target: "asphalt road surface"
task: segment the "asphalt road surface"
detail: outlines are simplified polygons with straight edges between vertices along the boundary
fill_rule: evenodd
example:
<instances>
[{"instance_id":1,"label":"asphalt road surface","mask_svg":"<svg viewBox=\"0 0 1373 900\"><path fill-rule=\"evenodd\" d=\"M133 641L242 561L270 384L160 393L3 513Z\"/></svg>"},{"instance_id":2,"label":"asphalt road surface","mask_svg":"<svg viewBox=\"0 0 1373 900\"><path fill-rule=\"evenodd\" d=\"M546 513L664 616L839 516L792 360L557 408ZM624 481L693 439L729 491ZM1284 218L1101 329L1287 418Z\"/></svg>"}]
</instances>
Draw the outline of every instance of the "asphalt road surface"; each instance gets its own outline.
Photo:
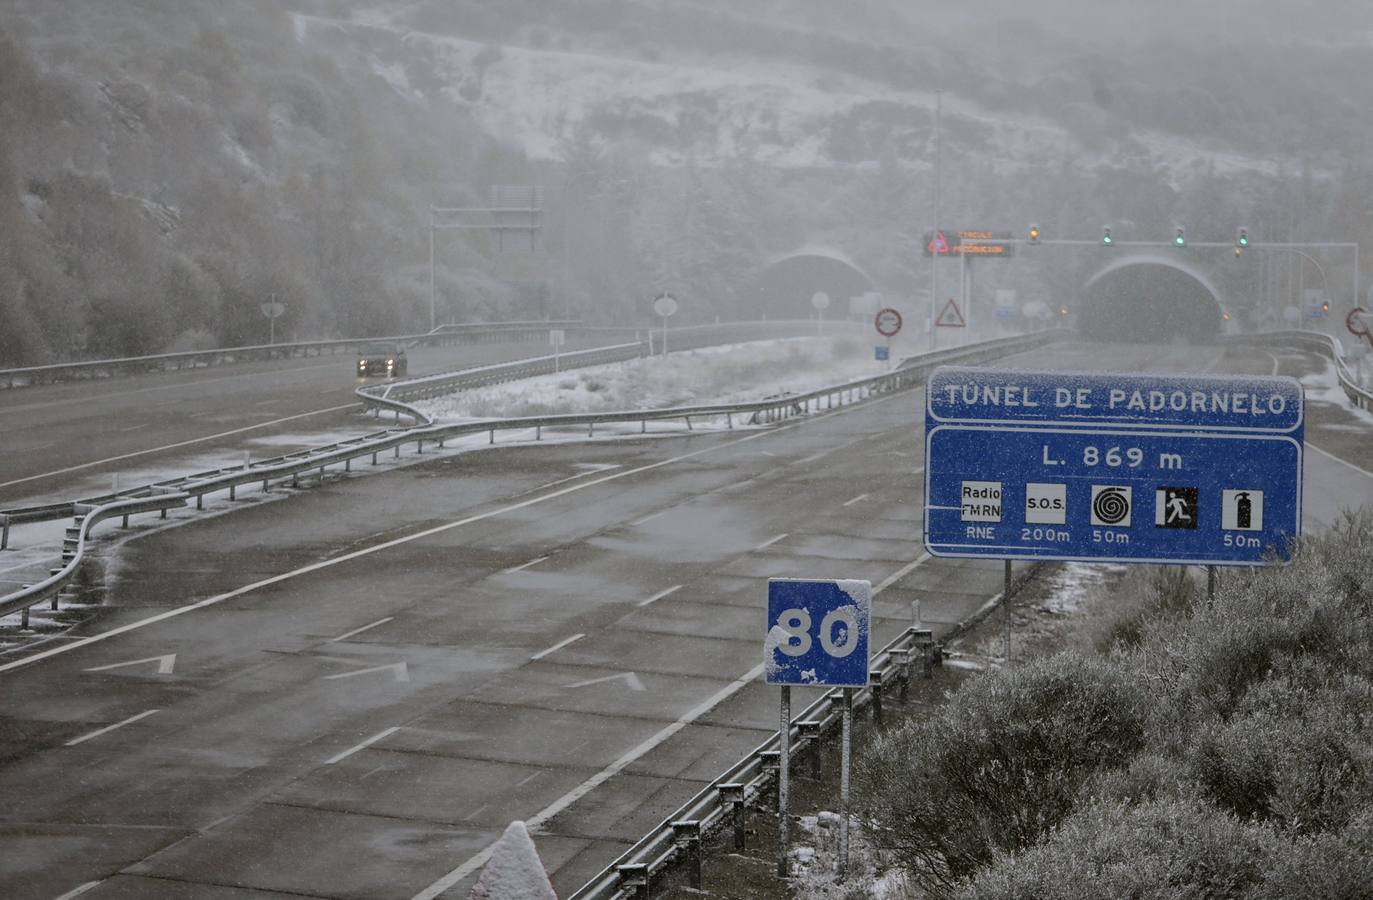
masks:
<instances>
[{"instance_id":1,"label":"asphalt road surface","mask_svg":"<svg viewBox=\"0 0 1373 900\"><path fill-rule=\"evenodd\" d=\"M381 378L360 379L355 375L356 354L343 354L254 362L194 370L189 369L99 380L63 383L0 391L0 508L34 496L70 500L69 486L74 480L102 473L101 490L108 489L110 473L154 466L196 450L239 451L246 441L263 435L367 427L356 415L359 406L353 392L363 384L384 382ZM546 342L501 342L413 348L408 352L410 377L549 354ZM614 343L604 336L574 337L565 344L566 352Z\"/></svg>"},{"instance_id":2,"label":"asphalt road surface","mask_svg":"<svg viewBox=\"0 0 1373 900\"><path fill-rule=\"evenodd\" d=\"M0 797L0 896L25 898L464 897L489 845L512 819L528 820L559 894L569 894L776 728L777 693L759 682L767 576L871 579L875 647L911 623L913 604L938 635L1000 589L1001 564L927 559L920 547L923 398L915 390L763 430L527 447L436 457L379 475L339 477L282 499L251 497L232 513L142 535L109 560L112 584L101 612L66 639L0 659ZM1335 403L1309 402L1305 511L1309 528L1333 522L1342 507L1373 503L1368 421ZM1322 365L1311 358L1202 348L1072 346L1006 361L1028 367L1311 373ZM814 696L798 689L794 710Z\"/></svg>"}]
</instances>

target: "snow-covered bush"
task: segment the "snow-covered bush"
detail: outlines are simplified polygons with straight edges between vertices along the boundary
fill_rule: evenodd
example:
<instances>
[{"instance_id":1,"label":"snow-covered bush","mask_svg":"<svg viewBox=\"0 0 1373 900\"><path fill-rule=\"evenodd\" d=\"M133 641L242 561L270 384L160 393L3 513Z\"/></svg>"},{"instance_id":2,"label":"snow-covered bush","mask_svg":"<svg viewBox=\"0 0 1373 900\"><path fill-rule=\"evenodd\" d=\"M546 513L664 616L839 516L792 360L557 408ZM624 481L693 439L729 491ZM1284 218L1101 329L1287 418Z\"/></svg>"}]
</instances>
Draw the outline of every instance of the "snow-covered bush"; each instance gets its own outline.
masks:
<instances>
[{"instance_id":1,"label":"snow-covered bush","mask_svg":"<svg viewBox=\"0 0 1373 900\"><path fill-rule=\"evenodd\" d=\"M873 843L891 854L915 881L937 896L946 895L955 885L991 862L996 852L1013 852L1033 845L1072 812L1082 784L1097 771L1126 765L1144 745L1144 693L1133 678L1105 660L1083 654L1065 654L975 678L929 720L913 720L877 737L858 755L854 774L856 803Z\"/></svg>"}]
</instances>

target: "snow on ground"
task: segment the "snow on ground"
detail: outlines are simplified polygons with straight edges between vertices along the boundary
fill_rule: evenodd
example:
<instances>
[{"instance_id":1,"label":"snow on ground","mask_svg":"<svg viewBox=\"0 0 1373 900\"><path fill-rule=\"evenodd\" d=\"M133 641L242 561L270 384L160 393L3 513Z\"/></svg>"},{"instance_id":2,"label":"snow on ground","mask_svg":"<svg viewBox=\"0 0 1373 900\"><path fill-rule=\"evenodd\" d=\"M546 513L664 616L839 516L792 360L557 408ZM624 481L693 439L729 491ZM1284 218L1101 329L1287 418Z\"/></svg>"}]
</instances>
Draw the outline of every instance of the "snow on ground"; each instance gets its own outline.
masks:
<instances>
[{"instance_id":1,"label":"snow on ground","mask_svg":"<svg viewBox=\"0 0 1373 900\"><path fill-rule=\"evenodd\" d=\"M1302 377L1301 382L1308 401L1325 403L1340 407L1348 412L1362 423L1373 425L1373 411L1364 410L1353 405L1349 401L1340 385L1334 362L1328 360L1323 371Z\"/></svg>"},{"instance_id":2,"label":"snow on ground","mask_svg":"<svg viewBox=\"0 0 1373 900\"><path fill-rule=\"evenodd\" d=\"M414 404L422 411L439 421L450 422L476 418L510 417L599 412L749 401L786 393L796 394L882 373L886 368L872 359L872 345L859 337L839 337L783 339L678 352L491 386Z\"/></svg>"}]
</instances>

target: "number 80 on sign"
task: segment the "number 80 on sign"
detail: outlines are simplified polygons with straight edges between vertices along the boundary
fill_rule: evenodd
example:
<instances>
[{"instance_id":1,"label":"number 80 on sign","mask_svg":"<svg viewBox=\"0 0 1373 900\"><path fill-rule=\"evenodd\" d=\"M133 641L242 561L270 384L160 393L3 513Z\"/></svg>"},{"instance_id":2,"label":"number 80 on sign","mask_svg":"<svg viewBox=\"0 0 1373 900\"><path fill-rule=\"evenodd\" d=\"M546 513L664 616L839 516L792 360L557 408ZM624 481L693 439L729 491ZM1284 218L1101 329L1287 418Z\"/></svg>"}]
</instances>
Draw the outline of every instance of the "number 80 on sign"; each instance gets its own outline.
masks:
<instances>
[{"instance_id":1,"label":"number 80 on sign","mask_svg":"<svg viewBox=\"0 0 1373 900\"><path fill-rule=\"evenodd\" d=\"M769 579L767 633L764 647L766 679L768 684L860 687L867 685L869 656L870 583L862 580L827 580Z\"/></svg>"}]
</instances>

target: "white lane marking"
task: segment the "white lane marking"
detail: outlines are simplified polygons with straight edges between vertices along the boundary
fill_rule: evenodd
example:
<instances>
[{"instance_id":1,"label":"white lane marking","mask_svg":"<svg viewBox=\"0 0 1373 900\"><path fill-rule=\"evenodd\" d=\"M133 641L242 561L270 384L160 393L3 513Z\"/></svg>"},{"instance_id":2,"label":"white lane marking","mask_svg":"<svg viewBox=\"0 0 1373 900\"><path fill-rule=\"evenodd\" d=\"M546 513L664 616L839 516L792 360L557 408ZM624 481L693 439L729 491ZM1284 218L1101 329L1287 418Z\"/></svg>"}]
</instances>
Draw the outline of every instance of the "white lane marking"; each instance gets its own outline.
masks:
<instances>
[{"instance_id":1,"label":"white lane marking","mask_svg":"<svg viewBox=\"0 0 1373 900\"><path fill-rule=\"evenodd\" d=\"M842 506L847 507L851 506L868 498L870 494L865 493L857 496L843 503Z\"/></svg>"},{"instance_id":2,"label":"white lane marking","mask_svg":"<svg viewBox=\"0 0 1373 900\"><path fill-rule=\"evenodd\" d=\"M801 459L795 462L799 465L814 462L819 460L830 454L831 451L824 451Z\"/></svg>"},{"instance_id":3,"label":"white lane marking","mask_svg":"<svg viewBox=\"0 0 1373 900\"><path fill-rule=\"evenodd\" d=\"M173 672L177 654L173 653L164 655L116 663L84 669L85 672L98 672L109 671L114 669L154 662L158 662L157 674L162 675L169 674Z\"/></svg>"},{"instance_id":4,"label":"white lane marking","mask_svg":"<svg viewBox=\"0 0 1373 900\"><path fill-rule=\"evenodd\" d=\"M638 692L643 692L647 690L635 672L630 671L582 681L566 685L567 688L580 688L623 679L626 685L632 690Z\"/></svg>"},{"instance_id":5,"label":"white lane marking","mask_svg":"<svg viewBox=\"0 0 1373 900\"><path fill-rule=\"evenodd\" d=\"M639 526L644 524L665 514L668 510L662 510L634 520L629 524L632 526Z\"/></svg>"},{"instance_id":6,"label":"white lane marking","mask_svg":"<svg viewBox=\"0 0 1373 900\"><path fill-rule=\"evenodd\" d=\"M331 639L330 642L338 642L393 620L395 616L389 616L366 625L347 632Z\"/></svg>"},{"instance_id":7,"label":"white lane marking","mask_svg":"<svg viewBox=\"0 0 1373 900\"><path fill-rule=\"evenodd\" d=\"M1278 358L1275 354L1265 352L1262 354L1267 356L1272 360L1273 364L1270 374L1272 376L1278 375L1280 368L1280 362Z\"/></svg>"},{"instance_id":8,"label":"white lane marking","mask_svg":"<svg viewBox=\"0 0 1373 900\"><path fill-rule=\"evenodd\" d=\"M92 881L83 884L74 889L59 896L54 900L71 900L87 892L102 883L101 881Z\"/></svg>"},{"instance_id":9,"label":"white lane marking","mask_svg":"<svg viewBox=\"0 0 1373 900\"><path fill-rule=\"evenodd\" d=\"M776 543L788 537L789 533L783 533L775 536L755 547L754 550L761 550L771 546Z\"/></svg>"},{"instance_id":10,"label":"white lane marking","mask_svg":"<svg viewBox=\"0 0 1373 900\"><path fill-rule=\"evenodd\" d=\"M149 423L143 423L143 424L131 426L124 428L119 429L120 432L129 432L142 429L148 427Z\"/></svg>"},{"instance_id":11,"label":"white lane marking","mask_svg":"<svg viewBox=\"0 0 1373 900\"><path fill-rule=\"evenodd\" d=\"M536 772L528 776L517 783L517 786L523 786L537 778L544 773L536 771Z\"/></svg>"},{"instance_id":12,"label":"white lane marking","mask_svg":"<svg viewBox=\"0 0 1373 900\"><path fill-rule=\"evenodd\" d=\"M163 451L175 449L264 428L283 423L314 416L358 407L357 402L280 418L257 424L214 434L80 464L53 471L0 483L1 488L38 480Z\"/></svg>"},{"instance_id":13,"label":"white lane marking","mask_svg":"<svg viewBox=\"0 0 1373 900\"><path fill-rule=\"evenodd\" d=\"M609 765L525 821L530 831L537 831L547 822L646 754L665 742L687 726L756 680L764 672L764 664L759 664L658 732L628 751ZM432 900L486 864L492 854L493 843L415 895L411 900ZM896 580L931 558L929 554L922 554L919 558L885 580L872 592L875 596Z\"/></svg>"},{"instance_id":14,"label":"white lane marking","mask_svg":"<svg viewBox=\"0 0 1373 900\"><path fill-rule=\"evenodd\" d=\"M401 682L409 682L408 665L403 661L398 663L381 665L325 676L325 680L335 680L390 670L393 674L394 680Z\"/></svg>"},{"instance_id":15,"label":"white lane marking","mask_svg":"<svg viewBox=\"0 0 1373 900\"><path fill-rule=\"evenodd\" d=\"M71 747L102 735L152 715L160 711L159 709L151 709L135 715L127 719L105 727L66 742L64 746Z\"/></svg>"},{"instance_id":16,"label":"white lane marking","mask_svg":"<svg viewBox=\"0 0 1373 900\"><path fill-rule=\"evenodd\" d=\"M324 765L332 765L337 763L351 755L379 741L401 729L400 726L393 726L382 731L370 737L358 744L336 755L325 761Z\"/></svg>"},{"instance_id":17,"label":"white lane marking","mask_svg":"<svg viewBox=\"0 0 1373 900\"><path fill-rule=\"evenodd\" d=\"M901 578L931 558L929 553L923 552L917 559L903 567L882 581L872 592L874 596L889 587Z\"/></svg>"},{"instance_id":18,"label":"white lane marking","mask_svg":"<svg viewBox=\"0 0 1373 900\"><path fill-rule=\"evenodd\" d=\"M511 574L516 573L547 560L550 556L542 556L529 561L523 564L503 570L502 574Z\"/></svg>"},{"instance_id":19,"label":"white lane marking","mask_svg":"<svg viewBox=\"0 0 1373 900\"><path fill-rule=\"evenodd\" d=\"M579 633L568 638L530 657L531 662L541 659L558 650L584 637L585 633Z\"/></svg>"},{"instance_id":20,"label":"white lane marking","mask_svg":"<svg viewBox=\"0 0 1373 900\"><path fill-rule=\"evenodd\" d=\"M680 584L668 588L648 598L635 604L640 607L644 607L649 605L674 593L684 586Z\"/></svg>"},{"instance_id":21,"label":"white lane marking","mask_svg":"<svg viewBox=\"0 0 1373 900\"><path fill-rule=\"evenodd\" d=\"M45 659L102 641L235 598L276 584L457 528L520 510L605 483L649 471L761 438L782 433L858 409L868 408L891 400L901 395L889 394L859 406L850 406L772 429L757 432L712 446L704 447L639 467L606 475L547 494L471 516L325 560L257 581L231 591L178 607L45 651L28 656L0 666L0 673L11 671Z\"/></svg>"},{"instance_id":22,"label":"white lane marking","mask_svg":"<svg viewBox=\"0 0 1373 900\"><path fill-rule=\"evenodd\" d=\"M1373 473L1335 455L1309 442L1304 445L1310 449L1314 450L1326 457L1355 471L1368 478L1373 479Z\"/></svg>"}]
</instances>

